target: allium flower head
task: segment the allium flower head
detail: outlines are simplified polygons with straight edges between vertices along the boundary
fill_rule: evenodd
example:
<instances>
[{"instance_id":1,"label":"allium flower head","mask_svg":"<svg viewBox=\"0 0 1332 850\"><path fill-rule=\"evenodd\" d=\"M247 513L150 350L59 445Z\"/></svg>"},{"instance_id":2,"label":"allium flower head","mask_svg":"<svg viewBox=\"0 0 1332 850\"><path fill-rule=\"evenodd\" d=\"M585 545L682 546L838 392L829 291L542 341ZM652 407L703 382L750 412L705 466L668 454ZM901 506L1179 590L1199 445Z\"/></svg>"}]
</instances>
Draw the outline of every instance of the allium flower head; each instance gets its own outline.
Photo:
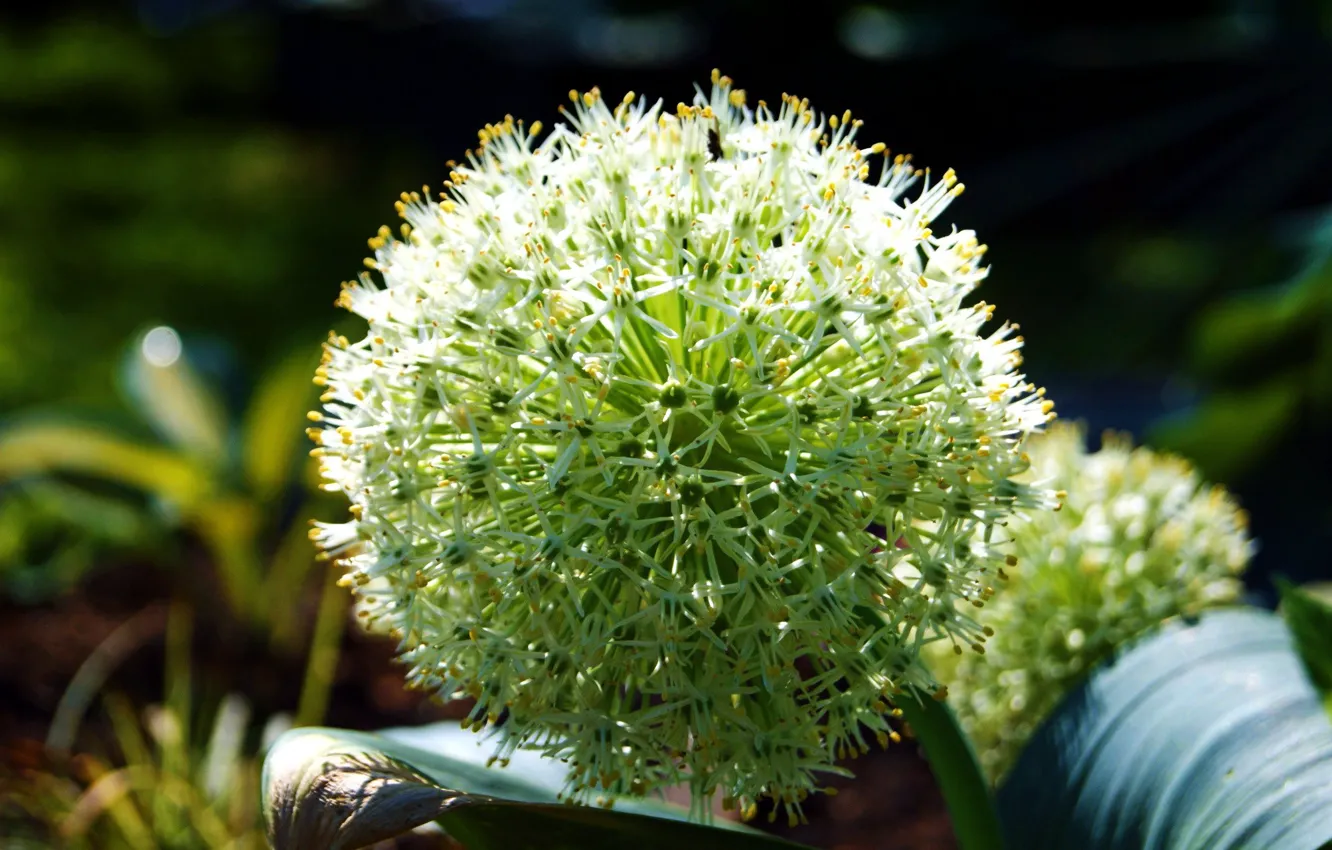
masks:
<instances>
[{"instance_id":1,"label":"allium flower head","mask_svg":"<svg viewBox=\"0 0 1332 850\"><path fill-rule=\"evenodd\" d=\"M1239 578L1253 552L1245 514L1223 487L1206 485L1195 470L1181 458L1132 447L1127 437L1106 434L1100 451L1087 453L1080 427L1058 425L1031 442L1032 478L1066 489L1061 510L1016 519L1009 528L1019 565L987 607L982 621L995 632L984 653L955 653L944 641L929 648L934 671L946 685L960 721L976 745L984 768L995 781L1003 776L1040 723L1091 668L1111 655L1116 647L1174 616L1194 616L1206 608L1235 602L1242 588Z\"/></svg>"},{"instance_id":2,"label":"allium flower head","mask_svg":"<svg viewBox=\"0 0 1332 850\"><path fill-rule=\"evenodd\" d=\"M984 277L983 248L970 231L932 232L931 223L963 189L950 170L937 180L879 144L861 147L850 114L825 118L789 95L775 111L714 74L712 90L674 108L571 92L572 112L546 136L509 118L480 132L481 146L452 171L442 193L403 194L401 235L381 229L367 275L346 286L339 301L370 324L364 340L333 339L316 381L327 385L318 438L328 487L348 494L354 521L315 530L321 546L344 562L368 624L399 635L411 682L447 697L474 697L473 724L500 723L506 752L526 745L571 762L571 796L641 793L677 781L749 808L761 793L794 807L838 756L890 737L887 702L904 689L936 687L917 658L921 644L943 633L971 645L984 637L968 613L1005 562L994 529L1015 511L1050 504L1050 494L1017 482L1023 436L1050 418L1050 404L1017 373L1020 341L1007 325L983 334L992 307L962 302ZM909 562L920 578L903 582L894 571Z\"/></svg>"}]
</instances>

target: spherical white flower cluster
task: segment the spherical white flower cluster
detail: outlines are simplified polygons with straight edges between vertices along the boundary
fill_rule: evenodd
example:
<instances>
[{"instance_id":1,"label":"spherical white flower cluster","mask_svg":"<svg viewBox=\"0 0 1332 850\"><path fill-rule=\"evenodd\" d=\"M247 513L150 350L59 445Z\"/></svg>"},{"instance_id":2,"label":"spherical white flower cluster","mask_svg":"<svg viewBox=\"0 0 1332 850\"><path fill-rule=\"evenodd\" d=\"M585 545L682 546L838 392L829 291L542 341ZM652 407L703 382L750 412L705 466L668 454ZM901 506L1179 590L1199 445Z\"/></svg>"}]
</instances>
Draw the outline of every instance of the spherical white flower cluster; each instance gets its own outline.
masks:
<instances>
[{"instance_id":1,"label":"spherical white flower cluster","mask_svg":"<svg viewBox=\"0 0 1332 850\"><path fill-rule=\"evenodd\" d=\"M451 173L444 192L403 195L401 236L380 230L369 274L346 286L339 302L369 322L364 340L332 339L316 381L327 386L315 436L327 486L349 496L353 521L315 529L317 542L344 563L368 624L399 636L411 683L450 698L474 698L473 725L499 724L505 753L524 745L571 762L571 797L633 793L687 781L700 801L720 789L728 804L750 809L764 793L793 811L837 757L893 736L886 715L902 690L937 687L917 658L922 644L943 634L976 646L986 637L969 614L1005 563L999 528L1015 511L1052 506L1052 494L1014 480L1026 468L1022 439L1052 416L1050 403L1018 373L1020 339L1007 326L982 334L993 308L962 303L984 277L983 248L970 231L932 232L931 223L962 189L950 170L937 180L879 144L859 147L851 115L819 117L804 100L786 95L775 112L715 74L711 91L675 108L572 92L573 111L545 137L510 118L481 132L481 146ZM917 579L895 575L907 563Z\"/></svg>"},{"instance_id":2,"label":"spherical white flower cluster","mask_svg":"<svg viewBox=\"0 0 1332 850\"><path fill-rule=\"evenodd\" d=\"M1081 428L1059 425L1031 441L1031 478L1066 489L1061 510L1017 519L1008 527L1014 539L1010 548L1021 563L987 607L983 621L996 632L983 654L959 653L941 641L927 652L933 670L945 684L959 719L975 745L984 768L994 781L1001 779L1040 723L1091 668L1111 655L1116 647L1174 616L1194 616L1207 607L1235 603L1242 588L1239 578L1253 552L1245 514L1221 486L1206 486L1196 471L1183 459L1132 446L1127 438L1108 433L1099 452L1087 453Z\"/></svg>"}]
</instances>

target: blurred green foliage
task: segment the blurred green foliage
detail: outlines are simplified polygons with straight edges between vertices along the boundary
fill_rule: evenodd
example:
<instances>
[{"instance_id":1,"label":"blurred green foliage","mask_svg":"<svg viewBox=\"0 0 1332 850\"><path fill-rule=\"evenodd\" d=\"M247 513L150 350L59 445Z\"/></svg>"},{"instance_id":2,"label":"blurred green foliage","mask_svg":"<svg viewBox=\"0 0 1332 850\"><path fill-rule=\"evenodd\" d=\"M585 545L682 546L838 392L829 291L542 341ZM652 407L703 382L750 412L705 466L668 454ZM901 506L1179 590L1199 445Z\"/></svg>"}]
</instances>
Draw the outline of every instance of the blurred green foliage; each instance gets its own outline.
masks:
<instances>
[{"instance_id":1,"label":"blurred green foliage","mask_svg":"<svg viewBox=\"0 0 1332 850\"><path fill-rule=\"evenodd\" d=\"M209 850L260 850L267 846L258 798L262 755L267 743L292 724L283 714L269 718L261 728L253 724L249 704L239 694L227 694L220 700L198 705L191 680L189 608L177 605L169 618L164 702L139 709L118 693L105 693L102 700L110 732L107 748L72 754L59 747L48 748L47 765L20 773L0 785L0 830L10 846L151 850L202 848Z\"/></svg>"},{"instance_id":2,"label":"blurred green foliage","mask_svg":"<svg viewBox=\"0 0 1332 850\"><path fill-rule=\"evenodd\" d=\"M252 367L273 357L332 318L310 306L331 302L340 278L357 265L364 235L375 230L369 212L381 213L405 183L381 157L359 157L355 142L280 127L264 118L263 87L272 58L271 21L236 14L170 38L152 36L130 17L85 13L38 24L0 24L0 107L6 115L5 145L0 148L0 410L53 399L105 403L110 397L110 355L143 321L164 321L188 329L202 325L238 344Z\"/></svg>"},{"instance_id":3,"label":"blurred green foliage","mask_svg":"<svg viewBox=\"0 0 1332 850\"><path fill-rule=\"evenodd\" d=\"M314 398L312 375L318 357L313 345L270 370L241 418L230 418L215 389L205 382L182 354L167 365L151 361L142 340L127 356L124 381L137 411L158 435L156 441L127 437L94 418L39 416L21 418L0 431L1 505L15 504L31 512L31 505L47 505L48 513L65 519L81 553L97 542L136 542L182 527L202 542L218 572L226 600L241 620L268 630L281 642L288 642L299 629L289 610L314 566L314 552L306 536L305 519L321 510L304 499L314 481L301 427ZM31 591L24 539L41 530L19 518L9 557L0 561L0 579ZM72 566L88 566L88 557L72 565L56 562L44 573L48 589L57 589L61 577L77 578ZM110 485L128 497L114 502L94 488ZM164 561L178 562L178 554L167 550ZM84 510L93 503L101 510Z\"/></svg>"},{"instance_id":4,"label":"blurred green foliage","mask_svg":"<svg viewBox=\"0 0 1332 850\"><path fill-rule=\"evenodd\" d=\"M1200 316L1190 336L1191 371L1215 392L1194 410L1159 425L1152 436L1155 442L1195 458L1208 473L1226 481L1239 479L1270 458L1271 451L1302 428L1324 431L1332 419L1332 226L1327 226L1313 239L1304 268L1288 282L1241 291L1209 308Z\"/></svg>"},{"instance_id":5,"label":"blurred green foliage","mask_svg":"<svg viewBox=\"0 0 1332 850\"><path fill-rule=\"evenodd\" d=\"M386 135L401 124L383 120L379 133L295 127L276 85L277 17L234 10L168 36L153 35L126 7L118 12L89 5L29 21L0 23L0 107L6 114L6 145L0 148L0 411L61 402L106 409L114 400L114 351L146 321L207 332L233 345L251 374L340 318L331 307L337 281L357 270L365 242L400 189L436 177ZM1246 228L1245 239L1229 238L1223 225L1188 231L1122 219L1109 228L1068 239L1028 225L985 232L996 241L990 297L1023 323L1032 378L1093 386L1101 378L1163 378L1207 395L1201 404L1156 425L1147 441L1196 458L1208 476L1232 485L1273 463L1282 439L1308 439L1307 414L1327 406L1330 367L1328 273L1308 272L1305 284L1224 300L1226 295L1286 278L1289 262L1266 227ZM1019 180L1041 196L1074 195L1117 162L1100 149L1151 152L1258 95L1185 103L1198 114L1183 129L1151 112L1084 138L1053 139L1041 152L1042 168L992 177ZM1064 404L1060 410L1106 426L1139 431L1173 401L1106 397L1110 416ZM13 516L0 519L0 564L16 549ZM31 530L29 552L57 548L54 534ZM51 529L58 508L20 508ZM1317 347L1320 365L1302 362Z\"/></svg>"},{"instance_id":6,"label":"blurred green foliage","mask_svg":"<svg viewBox=\"0 0 1332 850\"><path fill-rule=\"evenodd\" d=\"M315 480L302 429L305 413L315 402L311 378L319 355L313 344L268 371L241 417L230 417L217 391L190 364L187 352L178 352L171 362L154 362L146 340L162 328L138 339L125 360L123 382L132 405L157 438L141 439L123 434L98 418L32 414L0 427L0 502L7 518L0 526L0 580L7 593L32 595L37 586L53 592L78 578L96 544L129 544L166 539L173 529L185 530L202 542L220 578L224 597L240 620L269 632L277 643L289 646L302 629L290 612L316 561L304 521L326 509L308 500ZM45 570L33 570L31 553L42 548L43 525L30 522L33 517L66 523L59 531L72 540L48 559ZM162 562L179 567L180 554L167 546ZM32 572L41 572L43 582L33 585ZM18 519L10 518L9 505L17 506Z\"/></svg>"},{"instance_id":7,"label":"blurred green foliage","mask_svg":"<svg viewBox=\"0 0 1332 850\"><path fill-rule=\"evenodd\" d=\"M1313 227L1293 228L1294 270L1251 277L1248 284L1200 309L1181 335L1183 372L1205 391L1196 404L1157 420L1145 436L1151 444L1192 457L1207 476L1235 486L1255 515L1255 528L1269 566L1303 581L1328 577L1328 546L1332 541L1332 498L1326 493L1327 470L1332 467L1332 446L1326 438L1332 427L1332 209L1322 209Z\"/></svg>"},{"instance_id":8,"label":"blurred green foliage","mask_svg":"<svg viewBox=\"0 0 1332 850\"><path fill-rule=\"evenodd\" d=\"M22 604L37 604L76 584L95 564L98 558L105 559L164 547L160 525L125 500L54 479L42 479L0 495L0 576L4 594Z\"/></svg>"},{"instance_id":9,"label":"blurred green foliage","mask_svg":"<svg viewBox=\"0 0 1332 850\"><path fill-rule=\"evenodd\" d=\"M14 601L36 603L72 586L93 565L119 553L168 565L186 581L190 538L202 542L234 612L284 645L304 628L289 611L314 562L303 523L311 515L302 413L310 407L318 336L332 319L336 281L358 265L366 235L401 186L417 180L411 155L385 160L383 142L367 157L356 140L284 126L268 118L276 20L268 15L233 13L171 37L155 36L125 9L82 6L55 15L0 21L0 108L6 116L6 144L0 148L0 585ZM117 377L124 342L155 321L226 340L245 373L273 367L251 392L194 367L216 365L217 356L187 357L167 369L150 365L137 347ZM130 421L115 413L118 385ZM250 396L243 412L234 401Z\"/></svg>"},{"instance_id":10,"label":"blurred green foliage","mask_svg":"<svg viewBox=\"0 0 1332 850\"><path fill-rule=\"evenodd\" d=\"M1093 382L1108 378L1155 380L1187 370L1195 383L1202 380L1189 369L1190 329L1203 315L1233 294L1285 277L1298 262L1263 232L1244 243L1202 229L1122 227L1073 239L1051 239L1039 233L1014 232L994 243L991 278L984 285L996 289L988 296L1021 322L1026 344L1028 374L1036 380L1059 378ZM1096 424L1123 430L1137 423L1113 420ZM1061 412L1086 417L1087 411L1066 411L1056 395ZM1151 398L1152 408L1160 409L1161 399ZM1125 398L1108 401L1126 408Z\"/></svg>"}]
</instances>

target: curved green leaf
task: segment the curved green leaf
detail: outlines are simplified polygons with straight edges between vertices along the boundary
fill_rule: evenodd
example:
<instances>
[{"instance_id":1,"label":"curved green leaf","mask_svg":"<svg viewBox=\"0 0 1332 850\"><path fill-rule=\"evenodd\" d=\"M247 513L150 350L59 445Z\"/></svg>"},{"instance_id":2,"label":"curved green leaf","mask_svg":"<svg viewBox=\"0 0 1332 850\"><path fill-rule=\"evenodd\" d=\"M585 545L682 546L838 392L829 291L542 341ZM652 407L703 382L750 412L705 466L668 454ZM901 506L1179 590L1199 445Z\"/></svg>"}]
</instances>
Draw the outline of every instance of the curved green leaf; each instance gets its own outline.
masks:
<instances>
[{"instance_id":1,"label":"curved green leaf","mask_svg":"<svg viewBox=\"0 0 1332 850\"><path fill-rule=\"evenodd\" d=\"M1193 624L1177 623L1123 651L1069 696L1035 735L997 796L1008 845L1017 848L1084 848L1088 850L1258 850L1315 850L1332 840L1332 726L1279 617L1254 609L1210 611Z\"/></svg>"},{"instance_id":2,"label":"curved green leaf","mask_svg":"<svg viewBox=\"0 0 1332 850\"><path fill-rule=\"evenodd\" d=\"M288 358L268 373L257 388L246 412L243 427L242 458L247 479L260 501L272 498L294 477L297 459L305 456L304 448L310 446L301 425L315 398L313 378L318 361L317 348L312 345L313 357L303 350Z\"/></svg>"},{"instance_id":3,"label":"curved green leaf","mask_svg":"<svg viewBox=\"0 0 1332 850\"><path fill-rule=\"evenodd\" d=\"M542 771L488 768L454 725L373 734L323 728L295 729L283 735L273 746L264 764L263 789L271 843L278 850L350 850L391 837L433 820L472 850L592 850L630 846L643 850L688 847L692 850L765 850L800 846L731 824L713 828L684 822L682 809L648 801L616 801L617 810L573 806L554 802L563 771L543 767ZM448 748L452 753L421 749L398 738Z\"/></svg>"},{"instance_id":4,"label":"curved green leaf","mask_svg":"<svg viewBox=\"0 0 1332 850\"><path fill-rule=\"evenodd\" d=\"M24 421L0 431L0 480L36 475L75 474L97 477L113 483L134 488L171 502L187 512L195 508L209 496L214 483L210 475L192 460L168 449L137 443L94 425L52 421Z\"/></svg>"},{"instance_id":5,"label":"curved green leaf","mask_svg":"<svg viewBox=\"0 0 1332 850\"><path fill-rule=\"evenodd\" d=\"M490 736L463 729L459 722L439 722L413 727L398 727L380 730L377 734L399 744L432 754L446 754L450 760L481 768L490 768L489 762L496 741ZM556 760L545 758L535 751L520 750L512 754L508 769L488 769L484 777L489 780L521 778L522 785L488 790L477 787L472 790L526 802L555 802L567 776L566 766ZM679 811L671 807L668 812L674 813Z\"/></svg>"},{"instance_id":6,"label":"curved green leaf","mask_svg":"<svg viewBox=\"0 0 1332 850\"><path fill-rule=\"evenodd\" d=\"M1318 596L1316 588L1300 588L1279 577L1275 582L1281 595L1281 611L1291 631L1297 648L1316 687L1325 693L1332 693L1332 601Z\"/></svg>"},{"instance_id":7,"label":"curved green leaf","mask_svg":"<svg viewBox=\"0 0 1332 850\"><path fill-rule=\"evenodd\" d=\"M127 356L124 366L124 376L130 396L141 413L167 441L189 455L213 468L219 467L226 458L229 422L226 409L218 395L189 364L187 358L178 354L175 358L163 363L151 363L144 349L144 342L156 330L138 340Z\"/></svg>"}]
</instances>

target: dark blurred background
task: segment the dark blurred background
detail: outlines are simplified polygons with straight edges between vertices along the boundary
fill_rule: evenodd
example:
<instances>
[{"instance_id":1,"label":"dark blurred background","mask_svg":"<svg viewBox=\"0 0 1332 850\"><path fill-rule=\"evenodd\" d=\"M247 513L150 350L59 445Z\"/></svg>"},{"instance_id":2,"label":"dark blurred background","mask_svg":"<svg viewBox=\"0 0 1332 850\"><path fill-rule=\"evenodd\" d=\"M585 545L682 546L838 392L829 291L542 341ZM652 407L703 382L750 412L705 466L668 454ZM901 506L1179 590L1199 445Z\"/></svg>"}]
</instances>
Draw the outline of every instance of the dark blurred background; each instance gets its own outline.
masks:
<instances>
[{"instance_id":1,"label":"dark blurred background","mask_svg":"<svg viewBox=\"0 0 1332 850\"><path fill-rule=\"evenodd\" d=\"M327 661L330 693L305 715L365 727L437 716L397 690L387 648L339 630L303 543L304 519L340 510L309 491L299 442L311 360L328 328L353 328L331 303L401 190L438 182L483 124L506 114L551 124L570 87L685 101L717 66L758 99L798 92L823 111L855 110L866 135L935 168L955 167L969 189L949 214L989 243L992 272L980 295L1023 328L1027 373L1057 401L1059 414L1185 455L1240 496L1262 546L1248 581L1255 601L1274 602L1273 574L1303 581L1332 578L1332 60L1332 2L1184 1L1064 7L1057 17L1015 3L945 0L877 3L629 0L158 0L53 2L10 7L0 18L0 430L0 534L1 676L0 719L36 738L80 660L155 601L189 608L203 632L243 636L195 649L197 664L258 671L248 697L259 713L295 709L292 680L309 682L309 632L319 616L342 661ZM234 615L198 610L211 598L226 598ZM160 682L160 658L138 674Z\"/></svg>"}]
</instances>

